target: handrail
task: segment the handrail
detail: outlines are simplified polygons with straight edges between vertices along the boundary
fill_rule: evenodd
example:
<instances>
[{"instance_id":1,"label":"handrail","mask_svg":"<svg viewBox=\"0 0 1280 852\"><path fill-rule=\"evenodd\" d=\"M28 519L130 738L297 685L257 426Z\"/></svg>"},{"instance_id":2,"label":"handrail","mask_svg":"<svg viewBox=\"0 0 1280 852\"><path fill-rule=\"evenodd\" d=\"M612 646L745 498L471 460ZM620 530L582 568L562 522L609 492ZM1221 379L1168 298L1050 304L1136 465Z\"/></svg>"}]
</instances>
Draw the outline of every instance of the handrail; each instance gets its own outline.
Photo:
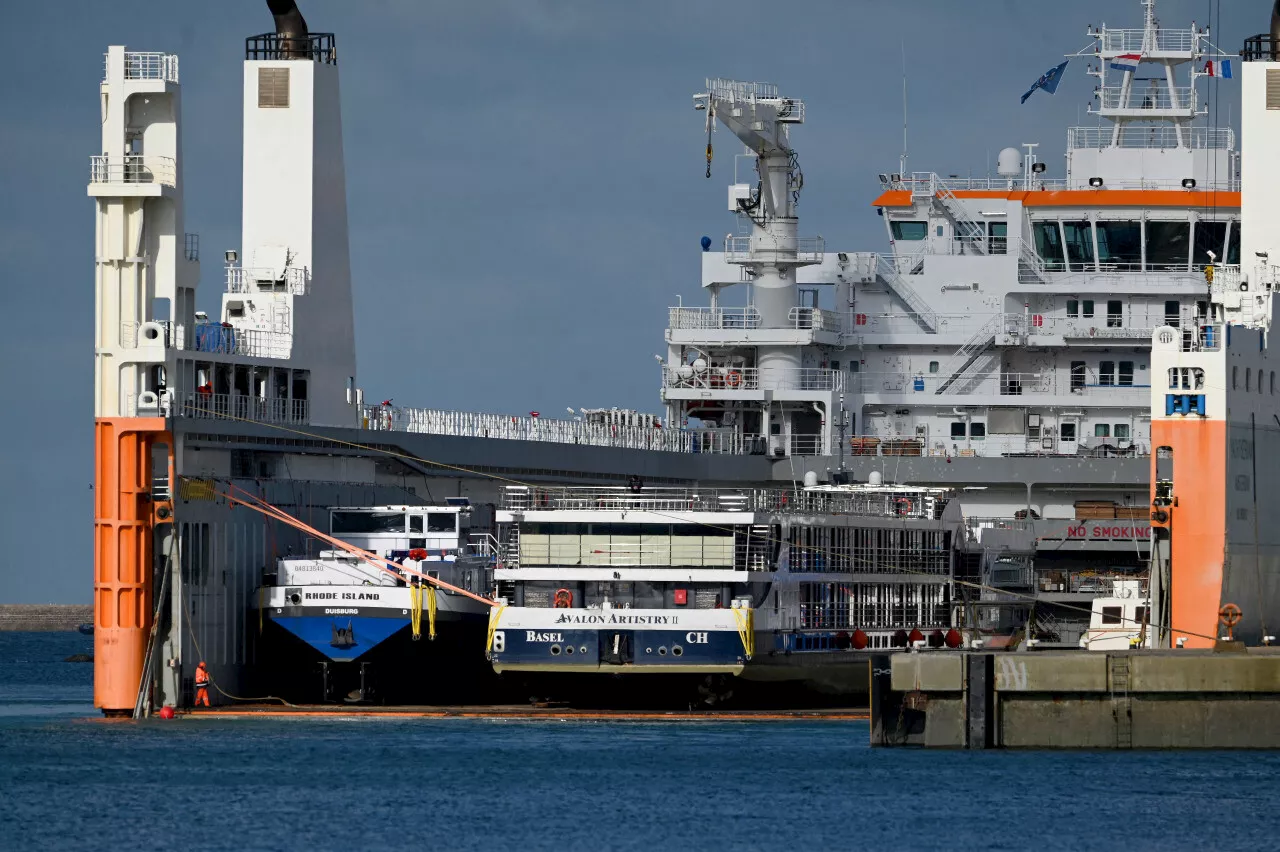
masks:
<instances>
[{"instance_id":1,"label":"handrail","mask_svg":"<svg viewBox=\"0 0 1280 852\"><path fill-rule=\"evenodd\" d=\"M157 52L124 52L124 79L129 80L155 79L173 83L179 83L179 56ZM108 70L109 54L104 54L104 80L108 79Z\"/></svg>"},{"instance_id":2,"label":"handrail","mask_svg":"<svg viewBox=\"0 0 1280 852\"><path fill-rule=\"evenodd\" d=\"M669 308L669 328L684 330L719 329L754 329L759 327L761 319L757 310L753 307L723 308L674 306Z\"/></svg>"},{"instance_id":3,"label":"handrail","mask_svg":"<svg viewBox=\"0 0 1280 852\"><path fill-rule=\"evenodd\" d=\"M711 389L729 391L754 391L762 389L832 391L844 390L844 372L823 368L768 368L720 366L711 366L699 371L689 364L676 367L664 367L663 372L663 389Z\"/></svg>"},{"instance_id":4,"label":"handrail","mask_svg":"<svg viewBox=\"0 0 1280 852\"><path fill-rule=\"evenodd\" d=\"M929 332L935 332L937 327L936 314L906 280L898 268L897 257L891 259L884 255L877 255L876 273L908 306Z\"/></svg>"},{"instance_id":5,"label":"handrail","mask_svg":"<svg viewBox=\"0 0 1280 852\"><path fill-rule=\"evenodd\" d=\"M310 272L306 267L287 267L283 269L265 268L251 268L228 266L226 270L227 293L251 293L261 291L273 291L281 287L287 292L294 295L303 295L307 294Z\"/></svg>"},{"instance_id":6,"label":"handrail","mask_svg":"<svg viewBox=\"0 0 1280 852\"><path fill-rule=\"evenodd\" d=\"M90 183L158 184L171 187L176 186L176 165L173 158L168 157L137 155L93 155L91 159Z\"/></svg>"}]
</instances>

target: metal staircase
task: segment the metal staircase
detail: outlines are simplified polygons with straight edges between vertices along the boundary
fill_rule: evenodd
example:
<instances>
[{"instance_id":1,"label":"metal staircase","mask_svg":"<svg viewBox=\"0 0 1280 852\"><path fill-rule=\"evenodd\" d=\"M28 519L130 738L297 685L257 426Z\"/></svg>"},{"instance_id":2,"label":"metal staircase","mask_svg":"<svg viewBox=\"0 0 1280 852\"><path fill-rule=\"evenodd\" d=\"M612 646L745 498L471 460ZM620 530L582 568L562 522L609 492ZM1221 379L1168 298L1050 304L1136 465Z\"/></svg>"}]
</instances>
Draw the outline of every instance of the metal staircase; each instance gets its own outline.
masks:
<instances>
[{"instance_id":1,"label":"metal staircase","mask_svg":"<svg viewBox=\"0 0 1280 852\"><path fill-rule=\"evenodd\" d=\"M772 530L768 524L756 524L749 527L736 526L734 538L734 570L767 571L770 567L770 555L773 551Z\"/></svg>"},{"instance_id":2,"label":"metal staircase","mask_svg":"<svg viewBox=\"0 0 1280 852\"><path fill-rule=\"evenodd\" d=\"M1041 285L1047 283L1046 267L1035 248L1029 220L1023 222L1023 232L1025 236L1019 240L1020 248L1018 262L1018 280L1020 284L1029 285Z\"/></svg>"},{"instance_id":3,"label":"metal staircase","mask_svg":"<svg viewBox=\"0 0 1280 852\"><path fill-rule=\"evenodd\" d=\"M998 314L981 327L956 353L948 362L943 373L946 377L934 392L941 395L952 391L959 379L985 354L994 346L998 332L1003 328L1004 316Z\"/></svg>"},{"instance_id":4,"label":"metal staircase","mask_svg":"<svg viewBox=\"0 0 1280 852\"><path fill-rule=\"evenodd\" d=\"M984 223L973 220L962 202L935 174L931 176L932 182L937 188L933 198L953 222L957 239L961 241L962 245L980 254L987 254L986 229Z\"/></svg>"},{"instance_id":5,"label":"metal staircase","mask_svg":"<svg viewBox=\"0 0 1280 852\"><path fill-rule=\"evenodd\" d=\"M905 303L916 320L930 333L937 333L937 320L935 312L929 307L927 302L913 289L899 270L896 261L884 255L877 255L875 274L880 280Z\"/></svg>"}]
</instances>

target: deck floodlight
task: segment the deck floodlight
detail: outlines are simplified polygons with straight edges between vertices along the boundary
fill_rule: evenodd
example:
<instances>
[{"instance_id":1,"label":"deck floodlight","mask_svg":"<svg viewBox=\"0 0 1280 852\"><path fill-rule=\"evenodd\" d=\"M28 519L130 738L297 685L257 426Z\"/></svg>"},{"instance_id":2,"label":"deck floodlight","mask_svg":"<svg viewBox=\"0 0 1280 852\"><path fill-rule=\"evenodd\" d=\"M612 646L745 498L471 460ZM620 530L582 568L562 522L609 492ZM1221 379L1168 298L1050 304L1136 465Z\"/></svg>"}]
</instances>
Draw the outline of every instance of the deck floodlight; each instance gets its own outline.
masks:
<instances>
[{"instance_id":1,"label":"deck floodlight","mask_svg":"<svg viewBox=\"0 0 1280 852\"><path fill-rule=\"evenodd\" d=\"M1047 170L1047 165L1042 162L1037 162L1031 165L1031 169L1033 173L1038 174L1042 173Z\"/></svg>"},{"instance_id":2,"label":"deck floodlight","mask_svg":"<svg viewBox=\"0 0 1280 852\"><path fill-rule=\"evenodd\" d=\"M224 258L227 265L231 265L235 264L238 258L238 253L234 250L228 250L224 252Z\"/></svg>"},{"instance_id":3,"label":"deck floodlight","mask_svg":"<svg viewBox=\"0 0 1280 852\"><path fill-rule=\"evenodd\" d=\"M1193 178L1186 178L1181 181L1182 187L1188 190L1196 188L1196 180Z\"/></svg>"},{"instance_id":4,"label":"deck floodlight","mask_svg":"<svg viewBox=\"0 0 1280 852\"><path fill-rule=\"evenodd\" d=\"M1103 187L1104 180L1100 177L1091 177L1088 182L1090 187L1097 188Z\"/></svg>"}]
</instances>

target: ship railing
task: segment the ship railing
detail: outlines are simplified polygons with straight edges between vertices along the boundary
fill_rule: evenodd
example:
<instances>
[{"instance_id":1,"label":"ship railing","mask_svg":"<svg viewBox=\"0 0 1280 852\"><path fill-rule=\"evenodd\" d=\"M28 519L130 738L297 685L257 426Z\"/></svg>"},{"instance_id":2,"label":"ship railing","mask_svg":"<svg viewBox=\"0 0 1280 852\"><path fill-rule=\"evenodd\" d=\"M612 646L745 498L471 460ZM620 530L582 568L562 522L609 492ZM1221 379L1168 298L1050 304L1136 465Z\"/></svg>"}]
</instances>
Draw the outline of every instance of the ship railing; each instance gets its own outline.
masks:
<instances>
[{"instance_id":1,"label":"ship railing","mask_svg":"<svg viewBox=\"0 0 1280 852\"><path fill-rule=\"evenodd\" d=\"M189 336L185 324L168 321L137 322L129 321L121 324L120 344L122 348L131 349L143 345L158 343L168 349L216 354L283 359L290 357L292 346L292 335L260 330L236 328L228 324L214 323L197 323Z\"/></svg>"},{"instance_id":2,"label":"ship railing","mask_svg":"<svg viewBox=\"0 0 1280 852\"><path fill-rule=\"evenodd\" d=\"M631 487L571 486L507 486L502 490L501 509L513 511L564 510L584 511L589 510L687 512L802 512L839 513L891 517L932 518L936 510L939 496L925 489L897 489L874 492L808 491L789 489L707 489L644 487L634 491Z\"/></svg>"},{"instance_id":3,"label":"ship railing","mask_svg":"<svg viewBox=\"0 0 1280 852\"><path fill-rule=\"evenodd\" d=\"M263 399L235 394L218 394L194 392L179 393L167 390L159 393L147 392L126 395L126 407L135 416L157 416L194 419L219 419L295 425L309 424L309 404L307 400L284 399Z\"/></svg>"},{"instance_id":4,"label":"ship railing","mask_svg":"<svg viewBox=\"0 0 1280 852\"><path fill-rule=\"evenodd\" d=\"M1150 385L1135 383L1135 376L1116 373L1100 376L1096 370L1070 376L1065 372L1044 371L1040 372L1002 372L960 376L954 383L955 392L968 395L985 394L996 396L1009 396L1070 394L1089 397L1091 404L1118 404L1129 405L1146 401ZM936 393L949 376L941 371L937 373L879 372L862 372L850 374L847 391L872 395L928 395Z\"/></svg>"},{"instance_id":5,"label":"ship railing","mask_svg":"<svg viewBox=\"0 0 1280 852\"><path fill-rule=\"evenodd\" d=\"M727 263L770 262L784 262L788 261L798 264L810 264L821 263L825 254L825 240L821 237L807 237L795 239L795 248L762 245L758 243L753 246L753 236L730 236L725 238L724 247L724 258Z\"/></svg>"},{"instance_id":6,"label":"ship railing","mask_svg":"<svg viewBox=\"0 0 1280 852\"><path fill-rule=\"evenodd\" d=\"M838 312L811 307L792 307L789 312L789 319L795 329L805 330L842 331L844 326L844 316Z\"/></svg>"},{"instance_id":7,"label":"ship railing","mask_svg":"<svg viewBox=\"0 0 1280 852\"><path fill-rule=\"evenodd\" d=\"M921 326L913 314L903 313L888 313L872 314L854 313L850 325L851 333L855 335L889 335L922 334ZM936 335L971 335L987 324L997 314L934 314L937 321Z\"/></svg>"},{"instance_id":8,"label":"ship railing","mask_svg":"<svg viewBox=\"0 0 1280 852\"><path fill-rule=\"evenodd\" d=\"M669 328L674 330L749 329L759 328L760 323L760 315L754 307L717 308L673 306L669 308Z\"/></svg>"},{"instance_id":9,"label":"ship railing","mask_svg":"<svg viewBox=\"0 0 1280 852\"><path fill-rule=\"evenodd\" d=\"M505 440L516 440L687 453L743 454L742 440L728 430L672 429L659 426L622 426L530 416L521 416L376 405L361 406L361 428L374 431L388 431Z\"/></svg>"},{"instance_id":10,"label":"ship railing","mask_svg":"<svg viewBox=\"0 0 1280 852\"><path fill-rule=\"evenodd\" d=\"M114 156L104 155L96 155L91 157L90 183L155 184L171 187L176 186L176 164L174 158L159 156L133 155Z\"/></svg>"},{"instance_id":11,"label":"ship railing","mask_svg":"<svg viewBox=\"0 0 1280 852\"><path fill-rule=\"evenodd\" d=\"M489 533L469 534L466 550L468 555L484 559L496 559L503 553L503 547L495 536Z\"/></svg>"},{"instance_id":12,"label":"ship railing","mask_svg":"<svg viewBox=\"0 0 1280 852\"><path fill-rule=\"evenodd\" d=\"M1196 34L1190 29L1168 29L1162 28L1155 30L1155 45L1149 45L1146 39L1147 31L1142 28L1126 28L1124 29L1106 29L1098 33L1100 50L1104 53L1144 52L1149 51L1188 53L1194 49Z\"/></svg>"},{"instance_id":13,"label":"ship railing","mask_svg":"<svg viewBox=\"0 0 1280 852\"><path fill-rule=\"evenodd\" d=\"M1022 178L961 176L957 175L942 176L929 172L914 172L906 175L884 175L883 188L912 191L913 196L927 198L944 190L953 192L974 191L998 191L1023 190L1028 187ZM1066 179L1036 177L1032 180L1034 188L1059 189L1066 187Z\"/></svg>"},{"instance_id":14,"label":"ship railing","mask_svg":"<svg viewBox=\"0 0 1280 852\"><path fill-rule=\"evenodd\" d=\"M1185 110L1195 106L1195 88L1189 86L1173 87L1172 91L1167 87L1136 90L1120 86L1106 86L1099 89L1096 94L1103 109L1118 109Z\"/></svg>"},{"instance_id":15,"label":"ship railing","mask_svg":"<svg viewBox=\"0 0 1280 852\"><path fill-rule=\"evenodd\" d=\"M1237 145L1233 128L1217 127L1184 127L1180 128L1164 125L1153 125L1146 127L1119 127L1079 126L1068 128L1068 149L1100 149L1114 147L1126 148L1175 149L1182 147L1197 149L1234 150Z\"/></svg>"},{"instance_id":16,"label":"ship railing","mask_svg":"<svg viewBox=\"0 0 1280 852\"><path fill-rule=\"evenodd\" d=\"M751 82L720 78L706 78L707 92L713 97L719 100L750 100L775 99L779 98L777 85L764 82Z\"/></svg>"},{"instance_id":17,"label":"ship railing","mask_svg":"<svg viewBox=\"0 0 1280 852\"><path fill-rule=\"evenodd\" d=\"M125 52L124 57L124 76L126 80L154 79L174 83L179 83L179 56L156 52ZM104 82L108 76L109 54L104 54Z\"/></svg>"},{"instance_id":18,"label":"ship railing","mask_svg":"<svg viewBox=\"0 0 1280 852\"><path fill-rule=\"evenodd\" d=\"M308 267L287 267L283 269L265 268L249 268L229 266L226 270L227 293L283 292L295 295L303 295L307 293L311 276Z\"/></svg>"},{"instance_id":19,"label":"ship railing","mask_svg":"<svg viewBox=\"0 0 1280 852\"><path fill-rule=\"evenodd\" d=\"M756 391L764 389L814 391L835 391L844 390L844 372L825 368L767 368L719 366L710 366L700 370L692 365L682 365L678 367L663 367L663 389L701 389L727 391Z\"/></svg>"}]
</instances>

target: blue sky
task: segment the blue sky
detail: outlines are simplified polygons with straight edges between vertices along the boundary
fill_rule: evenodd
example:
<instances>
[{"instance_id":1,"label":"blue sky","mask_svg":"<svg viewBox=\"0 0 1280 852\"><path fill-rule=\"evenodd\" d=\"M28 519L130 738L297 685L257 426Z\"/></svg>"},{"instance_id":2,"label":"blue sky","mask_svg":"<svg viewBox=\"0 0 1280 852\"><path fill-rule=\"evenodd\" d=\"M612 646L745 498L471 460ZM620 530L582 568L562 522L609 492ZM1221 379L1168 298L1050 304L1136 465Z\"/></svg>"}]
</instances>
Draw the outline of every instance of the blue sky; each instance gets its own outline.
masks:
<instances>
[{"instance_id":1,"label":"blue sky","mask_svg":"<svg viewBox=\"0 0 1280 852\"><path fill-rule=\"evenodd\" d=\"M1038 140L1050 174L1061 173L1066 126L1084 122L1094 82L1075 61L1054 98L1039 92L1021 107L1017 98L1063 54L1087 47L1086 24L1141 25L1138 0L912 2L656 0L630 2L301 0L311 29L338 34L360 381L369 398L419 406L519 413L614 405L658 412L658 375L652 355L662 352L666 310L679 296L700 305L698 238L733 228L724 203L736 144L719 132L712 180L704 179L704 127L690 100L708 75L770 81L807 104L807 123L792 134L807 178L801 205L802 233L824 235L830 249L883 250L884 231L869 202L878 192L877 173L896 170L900 150L902 49L908 58L910 169L984 176L1000 148ZM0 79L4 79L0 169L0 306L7 321L0 351L7 391L0 436L0 602L89 602L91 594L93 204L85 195L89 157L99 146L97 88L108 43L181 55L187 228L200 234L205 263L199 306L216 311L222 250L239 247L241 66L244 37L273 28L260 0L7 3L0 27ZM1216 41L1229 51L1268 26L1270 2L1163 2L1159 16L1168 27L1213 20ZM1219 121L1238 123L1238 83L1209 83L1220 88Z\"/></svg>"}]
</instances>

